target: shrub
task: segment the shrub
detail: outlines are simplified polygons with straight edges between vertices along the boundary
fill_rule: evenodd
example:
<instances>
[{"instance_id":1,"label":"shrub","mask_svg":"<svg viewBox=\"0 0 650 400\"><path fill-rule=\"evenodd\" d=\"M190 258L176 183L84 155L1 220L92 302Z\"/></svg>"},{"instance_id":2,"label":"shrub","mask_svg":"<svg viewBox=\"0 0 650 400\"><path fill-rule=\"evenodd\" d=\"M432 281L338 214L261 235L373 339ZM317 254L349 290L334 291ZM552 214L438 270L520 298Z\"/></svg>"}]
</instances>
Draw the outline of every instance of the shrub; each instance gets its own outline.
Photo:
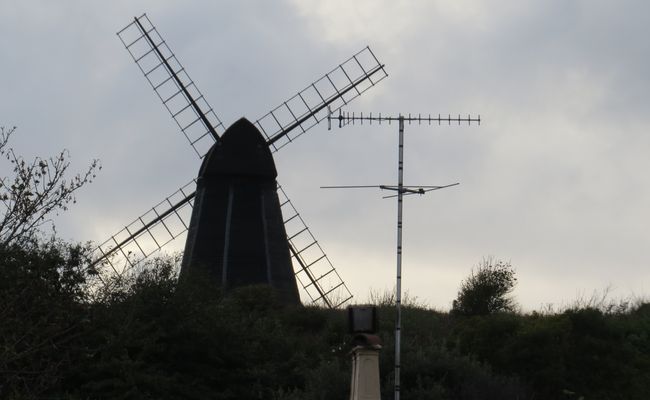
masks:
<instances>
[{"instance_id":1,"label":"shrub","mask_svg":"<svg viewBox=\"0 0 650 400\"><path fill-rule=\"evenodd\" d=\"M453 301L452 313L462 315L485 315L500 312L510 312L515 311L516 306L514 301L509 295L516 284L515 272L510 263L499 260L495 260L490 258L486 258L473 270L468 278L462 282L457 299Z\"/></svg>"}]
</instances>

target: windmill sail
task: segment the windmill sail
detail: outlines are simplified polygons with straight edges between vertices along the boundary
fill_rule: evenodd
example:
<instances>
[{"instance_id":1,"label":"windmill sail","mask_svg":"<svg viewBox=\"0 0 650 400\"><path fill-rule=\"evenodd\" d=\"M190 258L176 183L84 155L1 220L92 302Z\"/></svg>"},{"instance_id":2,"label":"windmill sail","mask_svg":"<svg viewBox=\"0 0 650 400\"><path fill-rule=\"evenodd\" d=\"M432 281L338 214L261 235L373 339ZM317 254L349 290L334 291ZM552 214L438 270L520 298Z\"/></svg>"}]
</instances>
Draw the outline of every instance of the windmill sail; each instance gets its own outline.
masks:
<instances>
[{"instance_id":1,"label":"windmill sail","mask_svg":"<svg viewBox=\"0 0 650 400\"><path fill-rule=\"evenodd\" d=\"M348 301L352 298L352 294L311 232L302 217L289 199L282 187L278 184L278 191L284 223L291 253L294 258L294 271L297 279L303 290L307 295L311 303L322 303L331 308L336 308Z\"/></svg>"},{"instance_id":2,"label":"windmill sail","mask_svg":"<svg viewBox=\"0 0 650 400\"><path fill-rule=\"evenodd\" d=\"M303 134L312 127L328 117L328 107L331 112L339 110L350 101L357 97L388 76L383 66L377 59L369 47L366 47L348 59L316 81L256 121L255 124L266 137L272 151L275 152Z\"/></svg>"},{"instance_id":3,"label":"windmill sail","mask_svg":"<svg viewBox=\"0 0 650 400\"><path fill-rule=\"evenodd\" d=\"M214 143L225 128L205 98L147 16L143 14L117 33L118 36L163 104L170 114L199 157L203 157Z\"/></svg>"},{"instance_id":4,"label":"windmill sail","mask_svg":"<svg viewBox=\"0 0 650 400\"><path fill-rule=\"evenodd\" d=\"M194 179L143 214L94 249L92 257L93 261L91 265L95 267L102 281L106 281L107 276L111 274L123 275L128 272L144 259L155 253L177 238L185 234L188 228L195 190L196 182Z\"/></svg>"}]
</instances>

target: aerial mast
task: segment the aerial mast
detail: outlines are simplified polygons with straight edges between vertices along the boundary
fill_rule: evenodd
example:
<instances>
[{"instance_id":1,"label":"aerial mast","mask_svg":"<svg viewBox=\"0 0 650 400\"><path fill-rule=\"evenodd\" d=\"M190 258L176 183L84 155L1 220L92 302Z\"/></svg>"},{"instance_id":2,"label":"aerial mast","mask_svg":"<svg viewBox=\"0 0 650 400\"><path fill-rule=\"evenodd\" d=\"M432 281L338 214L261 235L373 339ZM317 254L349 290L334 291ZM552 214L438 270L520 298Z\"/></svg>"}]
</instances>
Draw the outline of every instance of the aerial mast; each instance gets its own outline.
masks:
<instances>
[{"instance_id":1,"label":"aerial mast","mask_svg":"<svg viewBox=\"0 0 650 400\"><path fill-rule=\"evenodd\" d=\"M376 188L397 192L384 198L397 197L397 211L396 286L395 292L396 304L395 344L394 387L394 399L399 400L400 396L401 352L401 310L402 282L402 242L403 196L417 194L422 195L430 191L458 185L460 183L456 183L440 186L407 186L403 185L404 161L403 151L404 145L404 122L421 124L426 123L430 125L434 123L442 124L443 122L449 124L456 123L460 125L464 123L470 125L474 122L480 124L480 114L477 118L470 115L466 117L454 116L441 117L440 113L437 117L429 115L423 117L420 113L416 116L398 114L398 116L375 116L371 114L364 116L363 113L359 115L345 113L340 110L338 117L328 116L328 129L331 129L331 120L338 120L339 128L351 124L367 122L371 124L375 121L379 124L386 122L390 123L394 121L398 122L398 186L380 185L348 186L325 186L321 188Z\"/></svg>"}]
</instances>

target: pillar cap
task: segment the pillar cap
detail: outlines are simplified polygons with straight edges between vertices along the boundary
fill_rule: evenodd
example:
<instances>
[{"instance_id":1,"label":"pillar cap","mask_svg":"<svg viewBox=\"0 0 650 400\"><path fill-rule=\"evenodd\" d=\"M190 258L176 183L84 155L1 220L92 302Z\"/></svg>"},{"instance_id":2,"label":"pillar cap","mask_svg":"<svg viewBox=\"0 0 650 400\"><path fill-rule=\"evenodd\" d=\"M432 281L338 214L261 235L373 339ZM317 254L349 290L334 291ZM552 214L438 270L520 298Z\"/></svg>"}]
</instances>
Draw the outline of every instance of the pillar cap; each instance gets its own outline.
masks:
<instances>
[{"instance_id":1,"label":"pillar cap","mask_svg":"<svg viewBox=\"0 0 650 400\"><path fill-rule=\"evenodd\" d=\"M381 349L381 344L382 344L381 340L379 336L373 334L359 333L354 336L352 340L352 344L355 349L360 347L363 348L377 349Z\"/></svg>"}]
</instances>

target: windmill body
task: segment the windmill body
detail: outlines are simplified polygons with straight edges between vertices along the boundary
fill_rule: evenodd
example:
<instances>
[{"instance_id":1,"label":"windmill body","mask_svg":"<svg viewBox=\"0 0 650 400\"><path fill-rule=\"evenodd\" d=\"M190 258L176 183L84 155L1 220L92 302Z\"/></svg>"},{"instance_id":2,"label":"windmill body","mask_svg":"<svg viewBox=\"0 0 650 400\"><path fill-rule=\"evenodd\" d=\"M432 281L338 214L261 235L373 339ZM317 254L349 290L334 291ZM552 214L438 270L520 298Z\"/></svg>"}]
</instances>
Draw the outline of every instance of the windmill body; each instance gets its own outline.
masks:
<instances>
[{"instance_id":1,"label":"windmill body","mask_svg":"<svg viewBox=\"0 0 650 400\"><path fill-rule=\"evenodd\" d=\"M256 127L243 117L227 129L219 141L212 146L203 161L198 175L195 201L187 236L181 270L181 279L202 278L206 276L213 280L224 290L247 285L266 284L274 288L283 302L291 304L299 304L300 300L293 269L277 191L277 173L271 153L265 139Z\"/></svg>"}]
</instances>

